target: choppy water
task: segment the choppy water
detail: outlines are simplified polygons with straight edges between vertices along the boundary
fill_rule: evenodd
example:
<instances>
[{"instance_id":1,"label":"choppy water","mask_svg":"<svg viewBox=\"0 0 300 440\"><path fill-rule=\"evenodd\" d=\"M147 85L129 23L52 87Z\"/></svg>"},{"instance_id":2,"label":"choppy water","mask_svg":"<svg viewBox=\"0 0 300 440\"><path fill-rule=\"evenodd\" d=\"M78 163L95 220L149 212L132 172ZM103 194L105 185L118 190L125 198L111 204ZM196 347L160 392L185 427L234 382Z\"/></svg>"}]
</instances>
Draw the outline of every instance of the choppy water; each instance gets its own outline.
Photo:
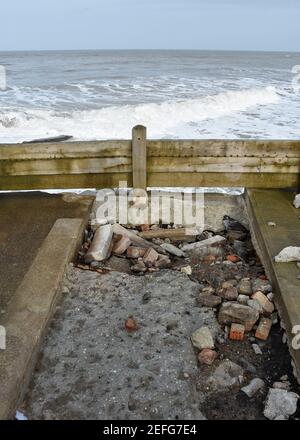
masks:
<instances>
[{"instance_id":1,"label":"choppy water","mask_svg":"<svg viewBox=\"0 0 300 440\"><path fill-rule=\"evenodd\" d=\"M154 138L300 138L300 92L294 91L292 67L300 64L300 54L290 53L222 52L190 51L72 51L66 52L28 52L0 53L0 65L5 66L7 74L7 88L0 91L0 142L16 142L36 138L63 134L72 135L78 140L130 138L132 126L142 123L148 127L148 136Z\"/></svg>"}]
</instances>

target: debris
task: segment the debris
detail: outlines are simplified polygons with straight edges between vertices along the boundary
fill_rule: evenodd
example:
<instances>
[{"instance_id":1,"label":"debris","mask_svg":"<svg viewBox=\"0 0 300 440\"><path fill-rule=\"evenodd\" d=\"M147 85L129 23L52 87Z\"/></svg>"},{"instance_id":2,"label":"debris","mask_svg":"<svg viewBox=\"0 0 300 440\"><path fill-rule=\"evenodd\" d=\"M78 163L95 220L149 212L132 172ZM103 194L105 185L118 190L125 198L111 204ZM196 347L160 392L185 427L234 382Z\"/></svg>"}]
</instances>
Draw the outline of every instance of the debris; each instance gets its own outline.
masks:
<instances>
[{"instance_id":1,"label":"debris","mask_svg":"<svg viewBox=\"0 0 300 440\"><path fill-rule=\"evenodd\" d=\"M238 296L238 292L236 288L230 283L226 281L222 283L221 287L217 292L217 293L220 297L230 301L236 300Z\"/></svg>"},{"instance_id":2,"label":"debris","mask_svg":"<svg viewBox=\"0 0 300 440\"><path fill-rule=\"evenodd\" d=\"M227 258L227 260L233 263L237 263L240 259L238 256L234 255L228 255Z\"/></svg>"},{"instance_id":3,"label":"debris","mask_svg":"<svg viewBox=\"0 0 300 440\"><path fill-rule=\"evenodd\" d=\"M226 214L223 218L223 224L227 232L228 231L236 231L246 233L248 233L248 231L241 223L227 215Z\"/></svg>"},{"instance_id":4,"label":"debris","mask_svg":"<svg viewBox=\"0 0 300 440\"><path fill-rule=\"evenodd\" d=\"M185 273L187 275L192 275L192 270L191 266L187 265L189 266L186 266L182 267L180 271L183 273Z\"/></svg>"},{"instance_id":5,"label":"debris","mask_svg":"<svg viewBox=\"0 0 300 440\"><path fill-rule=\"evenodd\" d=\"M214 308L218 306L222 303L222 301L221 297L213 294L207 294L207 293L202 291L199 295L198 299L199 303L203 306L210 307Z\"/></svg>"},{"instance_id":6,"label":"debris","mask_svg":"<svg viewBox=\"0 0 300 440\"><path fill-rule=\"evenodd\" d=\"M143 262L144 261L139 261L135 264L130 267L131 271L138 273L143 273L147 271L147 268Z\"/></svg>"},{"instance_id":7,"label":"debris","mask_svg":"<svg viewBox=\"0 0 300 440\"><path fill-rule=\"evenodd\" d=\"M122 234L119 238L115 243L113 247L112 252L117 255L122 255L127 250L131 243L131 241L127 236L123 235Z\"/></svg>"},{"instance_id":8,"label":"debris","mask_svg":"<svg viewBox=\"0 0 300 440\"><path fill-rule=\"evenodd\" d=\"M233 340L242 341L244 338L245 328L243 325L235 323L232 323L231 326L229 337L229 339Z\"/></svg>"},{"instance_id":9,"label":"debris","mask_svg":"<svg viewBox=\"0 0 300 440\"><path fill-rule=\"evenodd\" d=\"M255 333L255 337L262 340L267 340L268 337L272 326L272 320L268 318L264 318L263 316L260 321L256 331Z\"/></svg>"},{"instance_id":10,"label":"debris","mask_svg":"<svg viewBox=\"0 0 300 440\"><path fill-rule=\"evenodd\" d=\"M240 389L250 398L251 398L260 390L264 388L265 384L263 380L259 378L254 378L248 385Z\"/></svg>"},{"instance_id":11,"label":"debris","mask_svg":"<svg viewBox=\"0 0 300 440\"><path fill-rule=\"evenodd\" d=\"M158 228L160 229L151 230L139 233L139 236L145 239L153 239L158 238L162 239L169 238L175 240L179 240L183 241L187 239L196 238L197 235L199 235L199 230L196 228L184 228L172 229Z\"/></svg>"},{"instance_id":12,"label":"debris","mask_svg":"<svg viewBox=\"0 0 300 440\"><path fill-rule=\"evenodd\" d=\"M219 312L218 319L220 323L224 325L227 324L237 323L241 324L245 326L245 331L250 331L259 318L259 313L255 310L248 306L243 305L236 302L228 302L222 304Z\"/></svg>"},{"instance_id":13,"label":"debris","mask_svg":"<svg viewBox=\"0 0 300 440\"><path fill-rule=\"evenodd\" d=\"M139 247L135 246L129 246L127 250L127 257L129 258L136 259L144 256L146 252L146 248Z\"/></svg>"},{"instance_id":14,"label":"debris","mask_svg":"<svg viewBox=\"0 0 300 440\"><path fill-rule=\"evenodd\" d=\"M257 310L260 315L263 314L263 309L260 303L257 301L253 299L248 299L247 304L247 305L255 310Z\"/></svg>"},{"instance_id":15,"label":"debris","mask_svg":"<svg viewBox=\"0 0 300 440\"><path fill-rule=\"evenodd\" d=\"M272 388L277 389L283 389L289 391L290 387L290 384L286 382L280 382L278 381L273 383Z\"/></svg>"},{"instance_id":16,"label":"debris","mask_svg":"<svg viewBox=\"0 0 300 440\"><path fill-rule=\"evenodd\" d=\"M125 323L125 327L128 332L133 332L137 330L138 328L137 322L136 321L133 317L129 317L126 321Z\"/></svg>"},{"instance_id":17,"label":"debris","mask_svg":"<svg viewBox=\"0 0 300 440\"><path fill-rule=\"evenodd\" d=\"M252 293L252 284L250 278L242 278L239 284L238 285L238 292L241 294L250 296Z\"/></svg>"},{"instance_id":18,"label":"debris","mask_svg":"<svg viewBox=\"0 0 300 440\"><path fill-rule=\"evenodd\" d=\"M218 355L216 351L209 348L204 348L198 355L198 360L200 364L210 365L214 364L213 363L216 359Z\"/></svg>"},{"instance_id":19,"label":"debris","mask_svg":"<svg viewBox=\"0 0 300 440\"><path fill-rule=\"evenodd\" d=\"M154 249L150 248L149 247L143 257L143 261L144 263L147 267L151 267L158 258L159 255Z\"/></svg>"},{"instance_id":20,"label":"debris","mask_svg":"<svg viewBox=\"0 0 300 440\"><path fill-rule=\"evenodd\" d=\"M253 281L252 285L252 289L253 293L260 291L265 294L272 292L272 286L268 280L269 279L263 278L257 278Z\"/></svg>"},{"instance_id":21,"label":"debris","mask_svg":"<svg viewBox=\"0 0 300 440\"><path fill-rule=\"evenodd\" d=\"M297 394L293 392L288 391L279 389L269 389L269 391L266 402L264 410L264 416L269 419L272 420L279 417L284 417L284 419L287 419L296 412L297 408L297 403L299 398Z\"/></svg>"},{"instance_id":22,"label":"debris","mask_svg":"<svg viewBox=\"0 0 300 440\"><path fill-rule=\"evenodd\" d=\"M288 262L296 261L300 261L300 247L290 246L285 248L276 256L275 257L275 262L281 263Z\"/></svg>"},{"instance_id":23,"label":"debris","mask_svg":"<svg viewBox=\"0 0 300 440\"><path fill-rule=\"evenodd\" d=\"M155 249L155 250L164 254L165 252L161 247L149 242L138 235L134 232L125 228L119 224L115 223L112 227L113 229L113 233L117 235L125 235L134 243L142 247L148 248L151 247Z\"/></svg>"},{"instance_id":24,"label":"debris","mask_svg":"<svg viewBox=\"0 0 300 440\"><path fill-rule=\"evenodd\" d=\"M206 348L213 349L214 347L214 342L213 337L209 328L207 327L201 327L192 334L191 339L193 346L201 350L205 349Z\"/></svg>"},{"instance_id":25,"label":"debris","mask_svg":"<svg viewBox=\"0 0 300 440\"><path fill-rule=\"evenodd\" d=\"M275 227L276 225L276 223L271 221L270 221L266 224L270 227Z\"/></svg>"},{"instance_id":26,"label":"debris","mask_svg":"<svg viewBox=\"0 0 300 440\"><path fill-rule=\"evenodd\" d=\"M185 257L185 253L182 250L175 246L169 243L164 243L160 245L164 250L173 255L180 257Z\"/></svg>"},{"instance_id":27,"label":"debris","mask_svg":"<svg viewBox=\"0 0 300 440\"><path fill-rule=\"evenodd\" d=\"M264 295L261 291L257 291L257 292L253 294L251 298L254 300L256 300L261 306L262 307L265 314L270 315L274 312L274 306L272 302L270 302L266 295Z\"/></svg>"},{"instance_id":28,"label":"debris","mask_svg":"<svg viewBox=\"0 0 300 440\"><path fill-rule=\"evenodd\" d=\"M94 235L93 240L89 249L85 256L85 262L90 263L93 261L102 261L108 258L112 239L113 234L113 230L112 225L108 224L102 226L98 228Z\"/></svg>"},{"instance_id":29,"label":"debris","mask_svg":"<svg viewBox=\"0 0 300 440\"><path fill-rule=\"evenodd\" d=\"M142 224L141 226L140 224L140 228L142 232L145 232L150 230L150 228L149 224Z\"/></svg>"},{"instance_id":30,"label":"debris","mask_svg":"<svg viewBox=\"0 0 300 440\"><path fill-rule=\"evenodd\" d=\"M166 268L170 267L171 264L171 260L167 257L169 256L161 255L159 253L158 258L153 264L155 268Z\"/></svg>"},{"instance_id":31,"label":"debris","mask_svg":"<svg viewBox=\"0 0 300 440\"><path fill-rule=\"evenodd\" d=\"M225 244L226 240L226 238L222 236L218 235L212 237L198 242L187 244L182 247L182 251L187 252L197 250L202 248L216 246L220 245Z\"/></svg>"},{"instance_id":32,"label":"debris","mask_svg":"<svg viewBox=\"0 0 300 440\"><path fill-rule=\"evenodd\" d=\"M293 204L295 208L300 208L300 194L297 194L295 197L294 202L293 200Z\"/></svg>"},{"instance_id":33,"label":"debris","mask_svg":"<svg viewBox=\"0 0 300 440\"><path fill-rule=\"evenodd\" d=\"M239 296L238 294L237 302L244 305L247 305L247 303L249 299L250 298L246 295L240 294Z\"/></svg>"},{"instance_id":34,"label":"debris","mask_svg":"<svg viewBox=\"0 0 300 440\"><path fill-rule=\"evenodd\" d=\"M233 362L229 360L225 360L215 369L214 373L210 376L208 380L208 384L217 389L224 388L229 388L240 384L240 376L243 376L244 372L243 368Z\"/></svg>"},{"instance_id":35,"label":"debris","mask_svg":"<svg viewBox=\"0 0 300 440\"><path fill-rule=\"evenodd\" d=\"M258 344L252 344L252 346L253 350L256 355L262 355L262 351L259 346Z\"/></svg>"}]
</instances>

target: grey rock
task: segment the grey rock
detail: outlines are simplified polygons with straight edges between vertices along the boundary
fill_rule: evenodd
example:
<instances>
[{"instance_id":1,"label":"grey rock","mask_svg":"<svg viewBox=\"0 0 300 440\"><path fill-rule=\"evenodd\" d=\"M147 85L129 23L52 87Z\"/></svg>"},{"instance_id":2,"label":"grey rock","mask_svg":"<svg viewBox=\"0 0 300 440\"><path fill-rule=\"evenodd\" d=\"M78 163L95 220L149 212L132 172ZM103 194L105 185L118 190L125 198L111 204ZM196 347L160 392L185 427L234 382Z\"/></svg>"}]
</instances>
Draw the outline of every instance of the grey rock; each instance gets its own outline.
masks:
<instances>
[{"instance_id":1,"label":"grey rock","mask_svg":"<svg viewBox=\"0 0 300 440\"><path fill-rule=\"evenodd\" d=\"M161 244L161 246L162 248L172 255L174 255L180 257L184 257L185 255L185 254L182 250L175 246L169 243L165 243L167 242Z\"/></svg>"},{"instance_id":2,"label":"grey rock","mask_svg":"<svg viewBox=\"0 0 300 440\"><path fill-rule=\"evenodd\" d=\"M252 344L252 346L253 350L256 355L262 355L262 352L258 344Z\"/></svg>"},{"instance_id":3,"label":"grey rock","mask_svg":"<svg viewBox=\"0 0 300 440\"><path fill-rule=\"evenodd\" d=\"M215 246L225 244L226 240L225 237L218 235L208 238L208 239L193 243L184 245L182 248L182 251L187 252L189 252L203 248L211 246Z\"/></svg>"},{"instance_id":4,"label":"grey rock","mask_svg":"<svg viewBox=\"0 0 300 440\"><path fill-rule=\"evenodd\" d=\"M259 318L259 313L251 307L242 305L237 302L226 302L228 303L223 303L220 309L218 317L220 324L227 325L234 323L243 324L246 331L250 331Z\"/></svg>"},{"instance_id":5,"label":"grey rock","mask_svg":"<svg viewBox=\"0 0 300 440\"><path fill-rule=\"evenodd\" d=\"M247 295L241 294L239 295L238 296L237 301L238 303L243 305L247 305L247 303L249 299L249 297Z\"/></svg>"},{"instance_id":6,"label":"grey rock","mask_svg":"<svg viewBox=\"0 0 300 440\"><path fill-rule=\"evenodd\" d=\"M250 278L243 278L240 282L238 286L238 292L241 294L250 296L252 293L252 284Z\"/></svg>"},{"instance_id":7,"label":"grey rock","mask_svg":"<svg viewBox=\"0 0 300 440\"><path fill-rule=\"evenodd\" d=\"M297 403L299 398L297 394L293 392L290 392L286 390L278 389L270 389L267 397L265 406L264 411L264 416L269 419L272 420L282 415L286 419L287 419L296 412L297 408Z\"/></svg>"},{"instance_id":8,"label":"grey rock","mask_svg":"<svg viewBox=\"0 0 300 440\"><path fill-rule=\"evenodd\" d=\"M217 389L222 388L229 388L240 384L239 376L243 376L244 371L242 367L229 360L225 360L216 368L213 374L209 377L208 382L210 386Z\"/></svg>"},{"instance_id":9,"label":"grey rock","mask_svg":"<svg viewBox=\"0 0 300 440\"><path fill-rule=\"evenodd\" d=\"M210 348L210 349L214 348L214 340L211 332L209 328L204 326L205 327L202 327L197 330L192 334L191 339L193 346L201 350L206 348Z\"/></svg>"},{"instance_id":10,"label":"grey rock","mask_svg":"<svg viewBox=\"0 0 300 440\"><path fill-rule=\"evenodd\" d=\"M253 281L252 286L253 293L260 291L265 294L272 292L272 286L268 280L262 280L259 278L258 278Z\"/></svg>"}]
</instances>

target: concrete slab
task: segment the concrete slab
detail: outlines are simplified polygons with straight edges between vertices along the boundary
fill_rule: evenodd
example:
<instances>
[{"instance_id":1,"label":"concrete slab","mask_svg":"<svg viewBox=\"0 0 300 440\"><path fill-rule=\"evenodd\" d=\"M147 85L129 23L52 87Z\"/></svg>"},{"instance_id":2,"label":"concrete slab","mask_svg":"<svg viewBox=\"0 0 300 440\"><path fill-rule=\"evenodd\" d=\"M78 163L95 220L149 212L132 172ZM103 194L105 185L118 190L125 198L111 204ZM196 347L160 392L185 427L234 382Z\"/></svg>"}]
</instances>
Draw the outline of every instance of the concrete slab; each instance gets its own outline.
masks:
<instances>
[{"instance_id":1,"label":"concrete slab","mask_svg":"<svg viewBox=\"0 0 300 440\"><path fill-rule=\"evenodd\" d=\"M0 350L0 419L8 419L12 417L18 403L22 398L32 372L44 333L50 318L59 298L60 286L67 265L73 258L80 244L86 223L81 219L59 219L55 223L39 250L31 266L7 307L6 311L1 317L0 323L6 330L6 350Z\"/></svg>"},{"instance_id":2,"label":"concrete slab","mask_svg":"<svg viewBox=\"0 0 300 440\"><path fill-rule=\"evenodd\" d=\"M89 210L94 198L86 196L54 195L38 192L33 192L29 193L0 193L0 311L6 308L7 304L16 290L33 261L39 248L50 231L56 220L60 218L78 218L87 219L89 215Z\"/></svg>"},{"instance_id":3,"label":"concrete slab","mask_svg":"<svg viewBox=\"0 0 300 440\"><path fill-rule=\"evenodd\" d=\"M246 201L252 233L253 240L268 275L272 282L275 289L275 301L286 329L289 345L291 355L294 361L295 371L299 381L300 377L300 349L293 348L293 343L295 336L292 331L295 326L300 326L300 279L298 279L300 271L295 262L287 263L275 263L274 258L285 246L300 246L300 210L295 209L292 204L294 193L281 190L265 190L255 189L246 191ZM273 222L277 225L274 227L268 226L268 222Z\"/></svg>"}]
</instances>

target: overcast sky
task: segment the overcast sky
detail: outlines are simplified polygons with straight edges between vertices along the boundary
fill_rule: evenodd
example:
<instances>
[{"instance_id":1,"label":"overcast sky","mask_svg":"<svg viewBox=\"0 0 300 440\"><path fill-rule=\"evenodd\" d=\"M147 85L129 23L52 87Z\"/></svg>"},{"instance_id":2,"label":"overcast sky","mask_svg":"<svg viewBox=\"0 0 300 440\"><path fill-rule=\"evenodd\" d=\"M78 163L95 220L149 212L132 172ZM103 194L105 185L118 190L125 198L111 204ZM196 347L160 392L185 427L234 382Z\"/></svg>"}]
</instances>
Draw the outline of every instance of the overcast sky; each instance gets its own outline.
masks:
<instances>
[{"instance_id":1,"label":"overcast sky","mask_svg":"<svg viewBox=\"0 0 300 440\"><path fill-rule=\"evenodd\" d=\"M82 49L202 49L247 50L300 51L300 0L2 0L0 7L1 20L0 35L0 50Z\"/></svg>"}]
</instances>

